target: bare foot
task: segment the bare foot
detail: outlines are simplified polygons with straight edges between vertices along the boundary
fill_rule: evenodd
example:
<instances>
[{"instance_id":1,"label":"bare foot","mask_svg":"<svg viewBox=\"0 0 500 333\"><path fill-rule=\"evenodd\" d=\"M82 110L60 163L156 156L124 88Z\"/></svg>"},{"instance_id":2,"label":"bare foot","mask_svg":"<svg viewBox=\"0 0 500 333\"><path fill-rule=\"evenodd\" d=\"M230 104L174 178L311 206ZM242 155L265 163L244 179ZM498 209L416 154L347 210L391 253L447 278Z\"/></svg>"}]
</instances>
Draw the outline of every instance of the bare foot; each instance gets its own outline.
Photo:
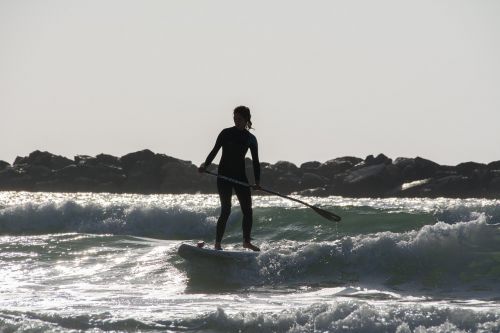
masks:
<instances>
[{"instance_id":1,"label":"bare foot","mask_svg":"<svg viewBox=\"0 0 500 333\"><path fill-rule=\"evenodd\" d=\"M260 247L259 249L258 247L254 245L249 242L244 242L243 245L243 247L254 251L260 251Z\"/></svg>"},{"instance_id":2,"label":"bare foot","mask_svg":"<svg viewBox=\"0 0 500 333\"><path fill-rule=\"evenodd\" d=\"M217 243L217 241L214 246L214 249L217 250L222 250L221 243Z\"/></svg>"}]
</instances>

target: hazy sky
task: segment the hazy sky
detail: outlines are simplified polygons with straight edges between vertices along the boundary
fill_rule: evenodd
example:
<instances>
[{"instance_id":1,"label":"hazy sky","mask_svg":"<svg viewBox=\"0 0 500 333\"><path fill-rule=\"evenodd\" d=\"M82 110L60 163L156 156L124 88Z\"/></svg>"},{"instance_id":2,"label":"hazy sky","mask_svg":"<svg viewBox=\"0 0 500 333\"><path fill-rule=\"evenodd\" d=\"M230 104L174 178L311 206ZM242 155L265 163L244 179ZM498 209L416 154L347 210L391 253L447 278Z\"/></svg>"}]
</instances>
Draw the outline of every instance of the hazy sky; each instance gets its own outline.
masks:
<instances>
[{"instance_id":1,"label":"hazy sky","mask_svg":"<svg viewBox=\"0 0 500 333\"><path fill-rule=\"evenodd\" d=\"M288 160L297 164L314 160L322 161L346 155L364 157L369 154L383 153L393 158L422 156L443 164L454 164L465 161L487 162L500 159L500 0L293 1L183 0L140 1L110 0L0 0L0 158L12 163L16 155L24 156L37 149L64 155L109 153L118 156L145 148L199 164L205 159L221 129L232 125L232 109L239 104L250 106L262 161Z\"/></svg>"}]
</instances>

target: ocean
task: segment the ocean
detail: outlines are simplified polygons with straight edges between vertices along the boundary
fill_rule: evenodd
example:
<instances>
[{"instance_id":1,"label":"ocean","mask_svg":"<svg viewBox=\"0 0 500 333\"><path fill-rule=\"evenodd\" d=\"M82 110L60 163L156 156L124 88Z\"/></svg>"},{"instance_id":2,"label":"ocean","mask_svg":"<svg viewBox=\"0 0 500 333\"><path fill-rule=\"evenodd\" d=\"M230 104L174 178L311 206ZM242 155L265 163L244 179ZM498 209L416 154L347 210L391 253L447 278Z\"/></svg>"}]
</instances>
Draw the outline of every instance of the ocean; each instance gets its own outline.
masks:
<instances>
[{"instance_id":1,"label":"ocean","mask_svg":"<svg viewBox=\"0 0 500 333\"><path fill-rule=\"evenodd\" d=\"M181 243L193 243L202 240L212 246L219 209L218 195L160 195L0 192L0 332L99 332L103 331L184 332L418 332L500 332L500 200L432 198L413 198L365 199L300 197L305 201L342 216L342 223L329 222L305 206L275 196L254 196L253 242L263 250L256 258L238 261L205 260L189 263L178 256L177 249ZM235 198L223 243L225 249L241 250L241 213Z\"/></svg>"}]
</instances>

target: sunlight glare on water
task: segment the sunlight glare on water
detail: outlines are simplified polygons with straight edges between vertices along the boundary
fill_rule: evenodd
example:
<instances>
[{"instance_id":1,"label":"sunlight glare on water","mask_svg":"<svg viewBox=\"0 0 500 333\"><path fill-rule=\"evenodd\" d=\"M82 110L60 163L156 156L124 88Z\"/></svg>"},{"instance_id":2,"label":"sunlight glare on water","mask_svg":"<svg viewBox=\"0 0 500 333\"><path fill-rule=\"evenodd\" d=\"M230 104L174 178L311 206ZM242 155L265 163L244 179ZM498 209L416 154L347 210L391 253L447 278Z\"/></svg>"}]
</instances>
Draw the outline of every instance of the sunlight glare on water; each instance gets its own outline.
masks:
<instances>
[{"instance_id":1,"label":"sunlight glare on water","mask_svg":"<svg viewBox=\"0 0 500 333\"><path fill-rule=\"evenodd\" d=\"M268 196L254 196L254 226L251 233L263 250L258 257L244 264L202 260L200 268L178 256L177 249L181 243L212 242L219 210L218 195L139 195L121 194L1 192L0 197L0 256L0 330L27 330L30 326L43 330L111 330L116 331L182 329L203 332L226 331L337 332L414 332L420 326L439 332L494 332L500 325L498 276L497 272L500 232L496 223L500 216L499 200L400 198L372 199L295 197L343 216L343 223L333 224L306 207L283 198ZM241 212L234 197L234 209L227 226L224 241L225 248L241 251Z\"/></svg>"}]
</instances>

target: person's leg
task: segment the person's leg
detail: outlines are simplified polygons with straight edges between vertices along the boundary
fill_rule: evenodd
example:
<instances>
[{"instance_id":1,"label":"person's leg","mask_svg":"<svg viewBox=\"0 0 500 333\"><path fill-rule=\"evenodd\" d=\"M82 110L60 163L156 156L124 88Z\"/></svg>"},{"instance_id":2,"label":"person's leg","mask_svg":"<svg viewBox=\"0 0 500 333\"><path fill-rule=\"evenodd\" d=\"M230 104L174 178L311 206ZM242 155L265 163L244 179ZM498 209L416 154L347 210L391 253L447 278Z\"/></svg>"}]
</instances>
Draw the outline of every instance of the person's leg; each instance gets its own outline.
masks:
<instances>
[{"instance_id":1,"label":"person's leg","mask_svg":"<svg viewBox=\"0 0 500 333\"><path fill-rule=\"evenodd\" d=\"M226 223L229 217L231 210L231 206L232 186L230 183L219 178L217 181L217 185L221 206L221 210L219 218L217 222L216 232L215 249L221 249L221 242L225 231Z\"/></svg>"},{"instance_id":2,"label":"person's leg","mask_svg":"<svg viewBox=\"0 0 500 333\"><path fill-rule=\"evenodd\" d=\"M251 232L253 221L253 212L252 207L251 192L250 188L245 186L235 185L235 191L240 204L243 215L242 230L243 228L243 247L251 249L255 251L260 251L259 248L251 244Z\"/></svg>"}]
</instances>

